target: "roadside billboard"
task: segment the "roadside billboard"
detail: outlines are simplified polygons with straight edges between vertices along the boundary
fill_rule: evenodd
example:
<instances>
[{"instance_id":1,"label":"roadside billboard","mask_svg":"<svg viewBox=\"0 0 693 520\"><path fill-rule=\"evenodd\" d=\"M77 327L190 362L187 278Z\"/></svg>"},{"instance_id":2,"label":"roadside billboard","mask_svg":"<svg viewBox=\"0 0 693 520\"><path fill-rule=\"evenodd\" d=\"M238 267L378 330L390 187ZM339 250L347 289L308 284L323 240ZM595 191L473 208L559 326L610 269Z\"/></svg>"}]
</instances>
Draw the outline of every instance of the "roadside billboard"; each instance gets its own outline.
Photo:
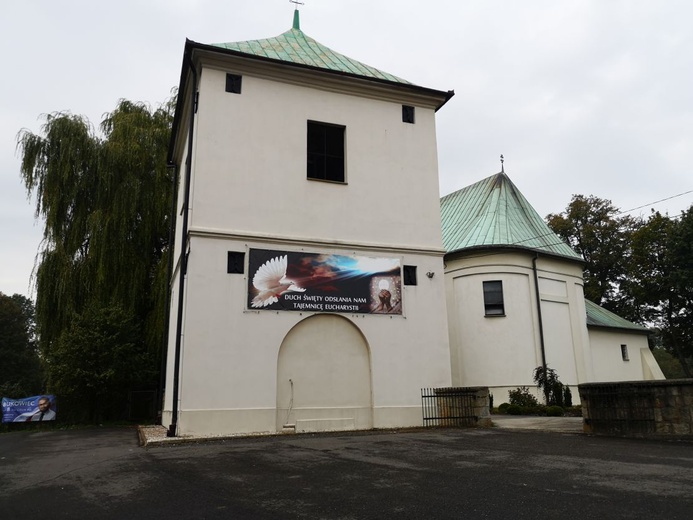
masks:
<instances>
[{"instance_id":1,"label":"roadside billboard","mask_svg":"<svg viewBox=\"0 0 693 520\"><path fill-rule=\"evenodd\" d=\"M16 399L2 397L2 423L36 422L55 421L57 410L55 396L51 395L38 395Z\"/></svg>"}]
</instances>

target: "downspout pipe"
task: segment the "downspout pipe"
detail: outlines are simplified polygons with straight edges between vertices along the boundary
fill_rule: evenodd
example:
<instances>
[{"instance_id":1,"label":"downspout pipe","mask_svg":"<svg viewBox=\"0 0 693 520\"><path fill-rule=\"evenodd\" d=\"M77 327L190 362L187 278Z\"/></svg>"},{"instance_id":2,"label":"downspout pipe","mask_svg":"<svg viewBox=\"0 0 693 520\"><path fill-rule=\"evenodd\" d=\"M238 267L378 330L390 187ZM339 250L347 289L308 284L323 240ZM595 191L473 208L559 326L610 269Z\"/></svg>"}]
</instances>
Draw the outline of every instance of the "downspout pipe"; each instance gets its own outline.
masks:
<instances>
[{"instance_id":1,"label":"downspout pipe","mask_svg":"<svg viewBox=\"0 0 693 520\"><path fill-rule=\"evenodd\" d=\"M171 283L173 268L174 243L175 237L176 205L176 189L178 185L178 170L174 162L168 162L167 168L173 171L171 193L171 206L169 218L169 233L168 244L169 250L166 283L165 320L160 362L160 374L159 387L157 401L159 405L157 413L156 424L162 425L162 412L164 408L164 399L166 379L166 370L170 321Z\"/></svg>"},{"instance_id":2,"label":"downspout pipe","mask_svg":"<svg viewBox=\"0 0 693 520\"><path fill-rule=\"evenodd\" d=\"M181 357L185 281L187 273L188 254L187 256L189 210L193 141L194 123L197 101L197 73L191 56L187 54L186 59L192 75L192 84L190 104L190 113L184 194L182 233L180 246L180 266L175 351L172 397L172 414L171 423L167 431L167 437L175 437L177 428L179 392L179 385Z\"/></svg>"},{"instance_id":3,"label":"downspout pipe","mask_svg":"<svg viewBox=\"0 0 693 520\"><path fill-rule=\"evenodd\" d=\"M543 373L546 377L547 367L544 336L543 321L539 283L537 264L539 257L538 251L532 261L537 311L539 330L539 334L541 353ZM544 390L545 398L545 402L548 402L548 395L549 389L545 387Z\"/></svg>"}]
</instances>

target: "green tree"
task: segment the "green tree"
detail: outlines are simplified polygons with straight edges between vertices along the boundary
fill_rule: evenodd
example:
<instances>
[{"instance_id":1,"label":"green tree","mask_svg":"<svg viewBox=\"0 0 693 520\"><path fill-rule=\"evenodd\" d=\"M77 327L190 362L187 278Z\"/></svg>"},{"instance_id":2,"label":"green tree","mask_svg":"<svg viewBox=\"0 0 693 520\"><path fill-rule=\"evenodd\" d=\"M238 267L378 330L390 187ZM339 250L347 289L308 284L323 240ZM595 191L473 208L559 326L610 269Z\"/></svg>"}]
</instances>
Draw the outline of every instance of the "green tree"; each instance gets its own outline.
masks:
<instances>
[{"instance_id":1,"label":"green tree","mask_svg":"<svg viewBox=\"0 0 693 520\"><path fill-rule=\"evenodd\" d=\"M693 377L693 205L687 211L683 212L673 225L668 243L668 252L670 263L670 270L671 291L669 300L665 304L666 327L662 330L664 344L678 358L687 377Z\"/></svg>"},{"instance_id":2,"label":"green tree","mask_svg":"<svg viewBox=\"0 0 693 520\"><path fill-rule=\"evenodd\" d=\"M567 242L576 252L582 255L586 262L584 273L584 289L586 298L615 312L619 311L618 288L626 273L630 254L630 236L636 224L635 220L628 216L618 216L619 211L610 201L592 196L574 195L566 210L559 214L550 214L545 218L551 229Z\"/></svg>"},{"instance_id":3,"label":"green tree","mask_svg":"<svg viewBox=\"0 0 693 520\"><path fill-rule=\"evenodd\" d=\"M35 339L34 312L33 303L27 298L19 294L8 296L0 292L0 395L7 397L22 397L39 394L43 389L43 380L41 366Z\"/></svg>"},{"instance_id":4,"label":"green tree","mask_svg":"<svg viewBox=\"0 0 693 520\"><path fill-rule=\"evenodd\" d=\"M88 421L97 422L105 419L123 417L127 407L129 390L145 385L156 376L156 356L143 347L139 320L118 306L90 308L83 314L76 316L69 328L65 330L51 350L47 360L50 367L49 382L53 392L61 396L61 409L73 421Z\"/></svg>"},{"instance_id":5,"label":"green tree","mask_svg":"<svg viewBox=\"0 0 693 520\"><path fill-rule=\"evenodd\" d=\"M537 366L533 372L533 379L538 389L539 389L543 392L547 406L563 406L564 398L564 386L560 381L555 369L552 369L547 366Z\"/></svg>"},{"instance_id":6,"label":"green tree","mask_svg":"<svg viewBox=\"0 0 693 520\"><path fill-rule=\"evenodd\" d=\"M25 130L19 133L18 146L21 152L21 174L28 193L36 195L36 216L45 219L44 234L35 272L36 292L36 320L41 351L46 359L49 384L65 393L75 387L60 381L67 375L59 358L64 346L53 352L76 320L88 319L90 310L101 312L115 308L135 324L140 337L131 343L147 354L156 354L160 350L165 323L166 278L173 172L167 168L166 161L172 119L173 103L169 102L154 111L144 104L121 100L114 111L105 115L98 135L85 118L65 113L48 115L40 136ZM123 370L135 370L140 356L133 356L131 367L119 366Z\"/></svg>"},{"instance_id":7,"label":"green tree","mask_svg":"<svg viewBox=\"0 0 693 520\"><path fill-rule=\"evenodd\" d=\"M631 255L629 261L625 266L626 271L620 288L623 295L621 299L627 301L628 312L624 313L624 317L636 322L655 327L662 327L666 316L666 303L670 300L673 289L671 282L672 267L669 251L669 242L674 223L669 217L654 211L647 220L642 222L631 234Z\"/></svg>"},{"instance_id":8,"label":"green tree","mask_svg":"<svg viewBox=\"0 0 693 520\"><path fill-rule=\"evenodd\" d=\"M654 348L652 351L655 358L664 375L668 379L674 379L685 378L686 375L680 362L675 356L663 348Z\"/></svg>"}]
</instances>

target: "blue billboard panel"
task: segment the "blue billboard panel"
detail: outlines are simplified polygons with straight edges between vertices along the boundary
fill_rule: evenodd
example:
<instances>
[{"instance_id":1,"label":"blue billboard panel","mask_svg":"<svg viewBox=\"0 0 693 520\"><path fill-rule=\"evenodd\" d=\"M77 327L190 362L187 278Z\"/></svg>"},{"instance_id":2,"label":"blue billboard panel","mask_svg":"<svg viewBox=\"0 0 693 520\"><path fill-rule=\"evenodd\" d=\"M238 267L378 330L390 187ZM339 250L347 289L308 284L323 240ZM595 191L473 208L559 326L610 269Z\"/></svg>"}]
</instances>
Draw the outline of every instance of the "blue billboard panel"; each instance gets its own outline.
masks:
<instances>
[{"instance_id":1,"label":"blue billboard panel","mask_svg":"<svg viewBox=\"0 0 693 520\"><path fill-rule=\"evenodd\" d=\"M15 399L2 397L2 423L37 422L54 421L56 418L56 413L57 409L55 396L51 395L41 395Z\"/></svg>"}]
</instances>

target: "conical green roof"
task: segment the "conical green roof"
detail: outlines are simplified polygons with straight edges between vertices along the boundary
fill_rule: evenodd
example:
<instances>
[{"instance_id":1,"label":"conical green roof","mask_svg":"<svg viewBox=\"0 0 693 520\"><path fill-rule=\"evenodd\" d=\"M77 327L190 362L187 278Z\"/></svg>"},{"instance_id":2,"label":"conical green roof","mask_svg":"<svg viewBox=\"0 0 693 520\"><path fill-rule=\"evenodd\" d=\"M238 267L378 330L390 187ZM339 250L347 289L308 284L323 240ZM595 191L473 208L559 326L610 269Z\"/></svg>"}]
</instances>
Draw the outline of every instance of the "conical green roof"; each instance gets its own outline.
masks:
<instances>
[{"instance_id":1,"label":"conical green roof","mask_svg":"<svg viewBox=\"0 0 693 520\"><path fill-rule=\"evenodd\" d=\"M411 85L410 82L345 56L330 49L301 32L298 16L298 11L295 11L293 28L275 37L257 40L212 44L214 46L253 56L354 75L364 77Z\"/></svg>"},{"instance_id":2,"label":"conical green roof","mask_svg":"<svg viewBox=\"0 0 693 520\"><path fill-rule=\"evenodd\" d=\"M580 260L583 258L575 252L553 232L503 171L441 198L441 215L443 242L446 252L453 252L471 248L504 246L522 248Z\"/></svg>"}]
</instances>

